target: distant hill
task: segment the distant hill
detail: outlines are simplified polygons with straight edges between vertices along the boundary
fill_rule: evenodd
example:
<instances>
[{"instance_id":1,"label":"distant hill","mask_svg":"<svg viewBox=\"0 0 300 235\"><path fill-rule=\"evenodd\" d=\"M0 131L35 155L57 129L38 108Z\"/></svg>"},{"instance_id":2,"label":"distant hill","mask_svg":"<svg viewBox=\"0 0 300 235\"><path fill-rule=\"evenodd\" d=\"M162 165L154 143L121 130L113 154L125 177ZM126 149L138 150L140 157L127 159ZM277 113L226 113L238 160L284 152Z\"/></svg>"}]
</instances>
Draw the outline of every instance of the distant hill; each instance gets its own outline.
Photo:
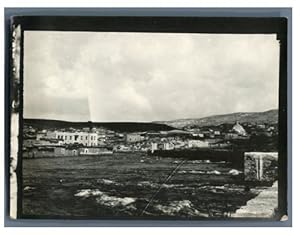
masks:
<instances>
[{"instance_id":1,"label":"distant hill","mask_svg":"<svg viewBox=\"0 0 300 235\"><path fill-rule=\"evenodd\" d=\"M241 124L247 122L260 124L265 123L271 123L273 124L278 122L278 110L271 110L264 112L243 112L228 114L221 115L217 115L196 119L181 119L168 121L150 122L70 122L58 120L38 119L24 119L24 124L26 124L39 129L60 128L72 128L97 127L101 127L116 131L125 132L157 131L168 131L182 128L188 126L214 126L219 125L225 123L229 124L234 123L238 120Z\"/></svg>"},{"instance_id":2,"label":"distant hill","mask_svg":"<svg viewBox=\"0 0 300 235\"><path fill-rule=\"evenodd\" d=\"M198 127L207 126L214 126L219 125L225 123L234 123L238 120L241 124L247 122L260 124L265 123L277 123L278 121L278 111L277 109L275 110L271 110L263 112L241 112L229 114L211 116L197 119L181 119L169 121L155 122L158 123L165 124L171 126L175 128L182 128L188 126L200 126Z\"/></svg>"},{"instance_id":3,"label":"distant hill","mask_svg":"<svg viewBox=\"0 0 300 235\"><path fill-rule=\"evenodd\" d=\"M139 123L133 122L70 122L58 120L36 119L24 119L24 124L40 129L70 128L99 127L106 128L110 130L118 131L123 132L130 132L153 131L166 131L172 130L176 129L165 124L146 122Z\"/></svg>"}]
</instances>

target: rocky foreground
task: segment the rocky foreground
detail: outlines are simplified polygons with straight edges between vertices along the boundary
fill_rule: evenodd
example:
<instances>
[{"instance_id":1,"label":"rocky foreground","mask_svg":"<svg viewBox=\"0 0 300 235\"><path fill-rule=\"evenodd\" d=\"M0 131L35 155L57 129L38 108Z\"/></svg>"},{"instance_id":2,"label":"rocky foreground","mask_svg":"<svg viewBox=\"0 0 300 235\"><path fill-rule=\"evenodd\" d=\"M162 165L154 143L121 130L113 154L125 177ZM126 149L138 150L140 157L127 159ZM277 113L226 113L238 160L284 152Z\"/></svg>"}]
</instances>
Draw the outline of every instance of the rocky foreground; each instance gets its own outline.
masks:
<instances>
[{"instance_id":1,"label":"rocky foreground","mask_svg":"<svg viewBox=\"0 0 300 235\"><path fill-rule=\"evenodd\" d=\"M246 205L237 210L233 215L232 213L232 217L239 218L272 218L275 216L275 212L278 206L278 182L276 181L271 187L264 189L254 198L248 201Z\"/></svg>"}]
</instances>

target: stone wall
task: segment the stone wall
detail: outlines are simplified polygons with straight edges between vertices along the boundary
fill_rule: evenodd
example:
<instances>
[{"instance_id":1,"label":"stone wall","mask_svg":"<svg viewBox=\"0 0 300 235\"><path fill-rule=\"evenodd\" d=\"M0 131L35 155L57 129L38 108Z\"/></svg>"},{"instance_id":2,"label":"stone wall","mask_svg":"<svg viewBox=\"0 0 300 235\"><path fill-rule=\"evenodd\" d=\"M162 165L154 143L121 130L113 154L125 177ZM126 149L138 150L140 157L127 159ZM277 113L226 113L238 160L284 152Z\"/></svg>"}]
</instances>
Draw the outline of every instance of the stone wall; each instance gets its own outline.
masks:
<instances>
[{"instance_id":1,"label":"stone wall","mask_svg":"<svg viewBox=\"0 0 300 235\"><path fill-rule=\"evenodd\" d=\"M276 152L246 152L244 155L244 170L245 180L248 181L258 181L273 182L278 179L278 153Z\"/></svg>"},{"instance_id":2,"label":"stone wall","mask_svg":"<svg viewBox=\"0 0 300 235\"><path fill-rule=\"evenodd\" d=\"M258 196L248 201L247 204L238 209L236 212L231 215L231 217L238 218L276 218L276 212L278 205L278 183L277 181L273 183L272 187L270 187L266 188L259 193Z\"/></svg>"}]
</instances>

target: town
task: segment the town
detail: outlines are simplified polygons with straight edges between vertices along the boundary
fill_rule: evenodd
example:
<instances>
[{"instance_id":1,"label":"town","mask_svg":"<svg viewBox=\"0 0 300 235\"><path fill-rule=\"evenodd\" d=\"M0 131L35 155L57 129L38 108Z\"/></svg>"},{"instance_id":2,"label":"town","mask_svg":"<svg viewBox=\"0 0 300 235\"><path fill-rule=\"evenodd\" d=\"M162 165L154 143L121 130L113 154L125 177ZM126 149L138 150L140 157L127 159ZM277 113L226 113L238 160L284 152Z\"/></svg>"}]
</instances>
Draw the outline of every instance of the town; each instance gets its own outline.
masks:
<instances>
[{"instance_id":1,"label":"town","mask_svg":"<svg viewBox=\"0 0 300 235\"><path fill-rule=\"evenodd\" d=\"M238 121L234 123L227 123L216 126L189 126L179 129L174 128L170 130L152 130L131 132L127 132L109 129L101 126L77 127L59 128L55 127L47 128L36 127L25 122L23 132L23 158L49 157L97 155L112 155L115 153L123 153L140 152L152 154L161 150L166 151L192 149L233 149L245 147L249 151L277 151L277 142L278 130L277 123L273 124L259 123L239 123Z\"/></svg>"}]
</instances>

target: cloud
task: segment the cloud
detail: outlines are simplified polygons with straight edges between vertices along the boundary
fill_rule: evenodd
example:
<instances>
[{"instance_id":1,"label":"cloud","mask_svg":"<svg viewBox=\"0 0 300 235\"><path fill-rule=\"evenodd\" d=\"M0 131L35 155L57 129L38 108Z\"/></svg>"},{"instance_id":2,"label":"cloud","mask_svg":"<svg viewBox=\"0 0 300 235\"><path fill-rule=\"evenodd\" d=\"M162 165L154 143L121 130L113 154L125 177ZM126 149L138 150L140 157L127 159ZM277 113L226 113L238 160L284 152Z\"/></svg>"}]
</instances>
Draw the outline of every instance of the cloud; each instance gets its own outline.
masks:
<instances>
[{"instance_id":1,"label":"cloud","mask_svg":"<svg viewBox=\"0 0 300 235\"><path fill-rule=\"evenodd\" d=\"M70 120L116 121L140 121L167 120L180 118L201 117L208 115L245 111L262 111L278 107L279 55L279 44L274 35L187 34L155 33L54 32L46 31L25 31L24 85L24 97L25 101L24 116L31 117L56 118Z\"/></svg>"}]
</instances>

